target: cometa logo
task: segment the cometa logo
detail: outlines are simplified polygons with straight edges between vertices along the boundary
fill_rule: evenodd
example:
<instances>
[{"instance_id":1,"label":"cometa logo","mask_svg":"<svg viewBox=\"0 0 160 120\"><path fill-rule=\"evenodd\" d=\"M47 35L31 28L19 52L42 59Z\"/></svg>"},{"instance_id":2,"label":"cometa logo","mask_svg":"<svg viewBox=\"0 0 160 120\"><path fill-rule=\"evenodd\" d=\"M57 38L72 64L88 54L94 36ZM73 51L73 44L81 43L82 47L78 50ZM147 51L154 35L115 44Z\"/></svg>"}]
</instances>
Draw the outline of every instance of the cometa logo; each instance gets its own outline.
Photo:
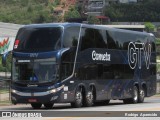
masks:
<instances>
[{"instance_id":1,"label":"cometa logo","mask_svg":"<svg viewBox=\"0 0 160 120\"><path fill-rule=\"evenodd\" d=\"M107 51L105 54L97 53L94 49L92 52L92 59L95 61L111 61L111 57L109 53L108 55Z\"/></svg>"},{"instance_id":2,"label":"cometa logo","mask_svg":"<svg viewBox=\"0 0 160 120\"><path fill-rule=\"evenodd\" d=\"M138 64L138 68L141 69L141 65L143 61L142 62L142 57L144 54L144 61L146 65L146 68L149 69L150 62L151 52L151 44L149 43L145 43L147 44L142 43L134 42L136 43L130 42L128 46L128 61L131 69L135 69L135 68Z\"/></svg>"}]
</instances>

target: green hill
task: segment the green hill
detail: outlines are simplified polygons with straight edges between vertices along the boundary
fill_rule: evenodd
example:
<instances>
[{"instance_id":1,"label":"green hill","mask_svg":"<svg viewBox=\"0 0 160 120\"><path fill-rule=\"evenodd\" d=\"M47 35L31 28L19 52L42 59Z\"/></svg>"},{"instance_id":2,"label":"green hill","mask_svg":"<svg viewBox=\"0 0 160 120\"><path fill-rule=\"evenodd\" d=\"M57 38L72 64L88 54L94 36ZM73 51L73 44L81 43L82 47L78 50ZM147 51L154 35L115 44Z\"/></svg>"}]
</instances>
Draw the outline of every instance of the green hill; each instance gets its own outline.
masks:
<instances>
[{"instance_id":1,"label":"green hill","mask_svg":"<svg viewBox=\"0 0 160 120\"><path fill-rule=\"evenodd\" d=\"M0 21L3 22L7 22L21 24L39 23L50 22L56 21L56 16L53 15L53 9L58 3L59 5L58 0L0 0Z\"/></svg>"}]
</instances>

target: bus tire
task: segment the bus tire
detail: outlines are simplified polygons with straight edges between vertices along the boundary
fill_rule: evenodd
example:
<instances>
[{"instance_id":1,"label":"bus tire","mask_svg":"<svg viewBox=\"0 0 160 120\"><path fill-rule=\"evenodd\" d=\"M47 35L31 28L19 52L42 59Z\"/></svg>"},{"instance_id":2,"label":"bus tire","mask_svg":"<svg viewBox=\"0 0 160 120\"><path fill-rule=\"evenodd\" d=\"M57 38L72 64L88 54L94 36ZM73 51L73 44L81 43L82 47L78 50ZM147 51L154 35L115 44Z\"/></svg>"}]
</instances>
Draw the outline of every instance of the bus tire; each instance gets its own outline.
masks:
<instances>
[{"instance_id":1,"label":"bus tire","mask_svg":"<svg viewBox=\"0 0 160 120\"><path fill-rule=\"evenodd\" d=\"M40 109L42 105L41 103L31 103L32 108L35 109Z\"/></svg>"},{"instance_id":2,"label":"bus tire","mask_svg":"<svg viewBox=\"0 0 160 120\"><path fill-rule=\"evenodd\" d=\"M89 107L93 106L94 102L94 99L93 90L89 90L86 94L85 97L84 106Z\"/></svg>"},{"instance_id":3,"label":"bus tire","mask_svg":"<svg viewBox=\"0 0 160 120\"><path fill-rule=\"evenodd\" d=\"M134 86L133 93L133 98L131 99L131 103L133 103L134 104L138 102L138 94L139 94L137 86Z\"/></svg>"},{"instance_id":4,"label":"bus tire","mask_svg":"<svg viewBox=\"0 0 160 120\"><path fill-rule=\"evenodd\" d=\"M134 85L133 92L133 97L129 99L125 99L123 100L124 104L134 104L138 102L138 93L139 95L138 88L135 86Z\"/></svg>"},{"instance_id":5,"label":"bus tire","mask_svg":"<svg viewBox=\"0 0 160 120\"><path fill-rule=\"evenodd\" d=\"M111 100L103 100L105 101L100 101L95 103L95 106L103 106L101 105L105 106L103 105L108 105L110 101Z\"/></svg>"},{"instance_id":6,"label":"bus tire","mask_svg":"<svg viewBox=\"0 0 160 120\"><path fill-rule=\"evenodd\" d=\"M106 105L108 105L110 101L111 100L105 100L104 103Z\"/></svg>"},{"instance_id":7,"label":"bus tire","mask_svg":"<svg viewBox=\"0 0 160 120\"><path fill-rule=\"evenodd\" d=\"M139 92L138 97L138 103L143 103L144 101L145 95L145 91L143 87Z\"/></svg>"},{"instance_id":8,"label":"bus tire","mask_svg":"<svg viewBox=\"0 0 160 120\"><path fill-rule=\"evenodd\" d=\"M44 108L48 109L52 109L54 104L52 103L47 103L43 105L46 107Z\"/></svg>"},{"instance_id":9,"label":"bus tire","mask_svg":"<svg viewBox=\"0 0 160 120\"><path fill-rule=\"evenodd\" d=\"M77 108L82 107L83 103L83 98L82 89L80 88L78 88L75 93L75 99L73 103L71 103L71 106Z\"/></svg>"},{"instance_id":10,"label":"bus tire","mask_svg":"<svg viewBox=\"0 0 160 120\"><path fill-rule=\"evenodd\" d=\"M123 102L125 104L129 104L129 99L124 99Z\"/></svg>"}]
</instances>

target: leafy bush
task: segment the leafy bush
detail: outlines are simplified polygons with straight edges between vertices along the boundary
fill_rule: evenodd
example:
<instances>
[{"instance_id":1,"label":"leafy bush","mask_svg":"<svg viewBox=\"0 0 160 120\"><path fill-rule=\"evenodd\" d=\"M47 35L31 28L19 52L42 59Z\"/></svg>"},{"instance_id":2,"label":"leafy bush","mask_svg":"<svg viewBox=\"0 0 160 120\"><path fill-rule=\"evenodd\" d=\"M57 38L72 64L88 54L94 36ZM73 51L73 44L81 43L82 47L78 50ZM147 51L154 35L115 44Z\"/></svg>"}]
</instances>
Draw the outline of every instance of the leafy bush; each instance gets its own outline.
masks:
<instances>
[{"instance_id":1,"label":"leafy bush","mask_svg":"<svg viewBox=\"0 0 160 120\"><path fill-rule=\"evenodd\" d=\"M11 71L11 67L12 55L11 54L7 57L6 66L5 68L2 64L2 56L0 56L0 72L10 72Z\"/></svg>"},{"instance_id":2,"label":"leafy bush","mask_svg":"<svg viewBox=\"0 0 160 120\"><path fill-rule=\"evenodd\" d=\"M0 21L5 22L15 23L20 24L40 23L51 22L56 19L55 16L52 15L52 12L49 6L50 4L47 3L50 1L46 0L1 0L0 3ZM59 0L57 0L56 6L58 3L59 5ZM56 2L52 2L53 5Z\"/></svg>"},{"instance_id":3,"label":"leafy bush","mask_svg":"<svg viewBox=\"0 0 160 120\"><path fill-rule=\"evenodd\" d=\"M156 38L156 45L160 45L160 38Z\"/></svg>"},{"instance_id":4,"label":"leafy bush","mask_svg":"<svg viewBox=\"0 0 160 120\"><path fill-rule=\"evenodd\" d=\"M94 16L88 16L87 20L88 22L88 24L100 24L100 20Z\"/></svg>"},{"instance_id":5,"label":"leafy bush","mask_svg":"<svg viewBox=\"0 0 160 120\"><path fill-rule=\"evenodd\" d=\"M65 22L67 19L74 18L79 18L80 17L80 13L78 11L76 7L71 7L68 12L67 11L64 16Z\"/></svg>"}]
</instances>

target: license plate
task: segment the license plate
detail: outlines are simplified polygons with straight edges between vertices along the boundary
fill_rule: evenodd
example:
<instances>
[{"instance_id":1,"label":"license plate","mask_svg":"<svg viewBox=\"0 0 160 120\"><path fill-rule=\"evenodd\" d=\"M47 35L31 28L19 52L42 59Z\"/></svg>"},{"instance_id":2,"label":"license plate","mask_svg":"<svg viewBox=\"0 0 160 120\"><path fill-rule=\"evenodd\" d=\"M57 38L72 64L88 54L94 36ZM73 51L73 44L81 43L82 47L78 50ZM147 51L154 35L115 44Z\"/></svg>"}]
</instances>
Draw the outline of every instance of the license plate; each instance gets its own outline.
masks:
<instances>
[{"instance_id":1,"label":"license plate","mask_svg":"<svg viewBox=\"0 0 160 120\"><path fill-rule=\"evenodd\" d=\"M37 100L35 99L28 99L29 102L37 102Z\"/></svg>"}]
</instances>

